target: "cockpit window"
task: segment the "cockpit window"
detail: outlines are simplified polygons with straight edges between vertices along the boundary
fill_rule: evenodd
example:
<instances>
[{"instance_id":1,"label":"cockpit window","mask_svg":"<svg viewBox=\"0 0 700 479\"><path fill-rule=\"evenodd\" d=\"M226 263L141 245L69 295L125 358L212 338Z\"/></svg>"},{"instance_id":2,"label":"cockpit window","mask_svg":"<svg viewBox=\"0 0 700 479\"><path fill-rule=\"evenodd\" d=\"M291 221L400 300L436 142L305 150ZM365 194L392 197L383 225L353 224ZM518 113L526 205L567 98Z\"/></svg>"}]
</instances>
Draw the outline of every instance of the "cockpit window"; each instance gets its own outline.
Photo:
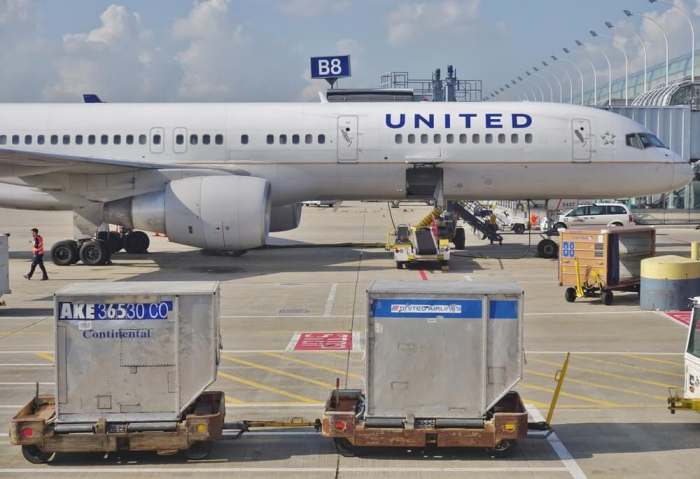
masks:
<instances>
[{"instance_id":1,"label":"cockpit window","mask_svg":"<svg viewBox=\"0 0 700 479\"><path fill-rule=\"evenodd\" d=\"M648 133L635 133L626 135L626 142L627 146L636 148L640 149L653 148L651 147L667 149L666 145L656 136L652 134Z\"/></svg>"}]
</instances>

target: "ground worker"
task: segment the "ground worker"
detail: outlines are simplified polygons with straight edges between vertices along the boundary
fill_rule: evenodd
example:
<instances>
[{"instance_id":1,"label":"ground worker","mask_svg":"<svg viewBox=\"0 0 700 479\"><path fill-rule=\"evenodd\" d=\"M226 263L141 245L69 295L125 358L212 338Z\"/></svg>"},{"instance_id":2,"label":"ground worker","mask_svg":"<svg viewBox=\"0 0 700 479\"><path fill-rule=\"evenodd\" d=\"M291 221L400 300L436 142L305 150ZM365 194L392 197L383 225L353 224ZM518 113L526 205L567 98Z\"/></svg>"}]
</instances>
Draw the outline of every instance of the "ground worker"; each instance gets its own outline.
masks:
<instances>
[{"instance_id":1,"label":"ground worker","mask_svg":"<svg viewBox=\"0 0 700 479\"><path fill-rule=\"evenodd\" d=\"M34 273L37 266L40 268L43 274L42 280L49 280L48 275L43 262L43 257L45 252L44 247L44 242L43 237L39 235L39 230L36 228L32 228L31 232L33 237L32 242L32 261L30 270L28 274L23 276L30 281Z\"/></svg>"}]
</instances>

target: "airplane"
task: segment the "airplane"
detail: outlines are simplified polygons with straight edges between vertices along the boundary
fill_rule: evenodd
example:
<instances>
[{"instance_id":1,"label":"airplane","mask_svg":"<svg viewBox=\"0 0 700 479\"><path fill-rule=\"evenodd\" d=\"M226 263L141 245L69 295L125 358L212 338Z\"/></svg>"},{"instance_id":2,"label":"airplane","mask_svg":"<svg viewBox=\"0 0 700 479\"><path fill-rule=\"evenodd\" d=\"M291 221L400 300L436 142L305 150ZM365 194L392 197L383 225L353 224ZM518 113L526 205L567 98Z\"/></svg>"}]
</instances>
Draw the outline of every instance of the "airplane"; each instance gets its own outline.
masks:
<instances>
[{"instance_id":1,"label":"airplane","mask_svg":"<svg viewBox=\"0 0 700 479\"><path fill-rule=\"evenodd\" d=\"M136 253L146 252L149 239L142 230L165 234L170 241L209 250L240 252L263 246L269 233L294 229L300 224L302 201L435 199L440 202L464 199L529 199L630 197L671 191L687 184L692 178L692 167L664 145L653 133L634 121L601 109L561 104L515 102L453 103L406 102L380 103L303 103L159 104L105 103L98 99L89 103L45 104L0 104L0 207L31 210L68 210L74 212L74 238L56 243L52 249L53 261L60 265L105 263L113 249ZM124 235L97 233L106 224L121 226Z\"/></svg>"}]
</instances>

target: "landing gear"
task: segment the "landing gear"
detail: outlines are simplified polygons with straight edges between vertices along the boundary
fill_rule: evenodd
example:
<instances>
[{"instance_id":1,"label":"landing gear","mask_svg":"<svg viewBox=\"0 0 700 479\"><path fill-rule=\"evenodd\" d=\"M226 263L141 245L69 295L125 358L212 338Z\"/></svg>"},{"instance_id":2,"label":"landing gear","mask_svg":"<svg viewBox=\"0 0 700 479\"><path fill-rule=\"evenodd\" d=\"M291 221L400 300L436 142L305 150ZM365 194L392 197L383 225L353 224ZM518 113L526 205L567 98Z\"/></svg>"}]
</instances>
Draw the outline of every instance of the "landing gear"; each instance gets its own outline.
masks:
<instances>
[{"instance_id":1,"label":"landing gear","mask_svg":"<svg viewBox=\"0 0 700 479\"><path fill-rule=\"evenodd\" d=\"M110 252L110 254L114 254L122 250L125 242L123 236L119 232L113 231L107 232L98 232L97 239L102 241L106 243Z\"/></svg>"},{"instance_id":2,"label":"landing gear","mask_svg":"<svg viewBox=\"0 0 700 479\"><path fill-rule=\"evenodd\" d=\"M90 240L82 243L79 250L79 256L81 261L86 265L93 266L100 265L104 265L108 263L111 257L109 245L101 240Z\"/></svg>"},{"instance_id":3,"label":"landing gear","mask_svg":"<svg viewBox=\"0 0 700 479\"><path fill-rule=\"evenodd\" d=\"M127 253L134 254L144 254L148 252L148 248L150 245L150 240L147 234L143 232L139 231L130 231L124 238L124 247Z\"/></svg>"},{"instance_id":4,"label":"landing gear","mask_svg":"<svg viewBox=\"0 0 700 479\"><path fill-rule=\"evenodd\" d=\"M68 266L77 263L79 260L79 246L77 242L72 240L67 240L65 241L61 241L53 245L51 252L51 256L54 263L59 266Z\"/></svg>"}]
</instances>

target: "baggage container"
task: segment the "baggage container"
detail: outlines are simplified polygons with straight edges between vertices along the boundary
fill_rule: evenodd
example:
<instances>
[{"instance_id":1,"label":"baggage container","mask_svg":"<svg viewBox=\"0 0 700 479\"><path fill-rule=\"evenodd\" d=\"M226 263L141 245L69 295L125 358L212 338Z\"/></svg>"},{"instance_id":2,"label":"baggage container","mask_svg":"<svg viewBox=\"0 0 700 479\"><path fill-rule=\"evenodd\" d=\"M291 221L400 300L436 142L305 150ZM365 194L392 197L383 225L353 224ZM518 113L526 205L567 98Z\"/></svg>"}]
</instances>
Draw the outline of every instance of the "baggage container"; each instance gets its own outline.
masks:
<instances>
[{"instance_id":1,"label":"baggage container","mask_svg":"<svg viewBox=\"0 0 700 479\"><path fill-rule=\"evenodd\" d=\"M601 297L606 304L612 304L614 291L640 292L641 260L655 256L655 229L651 227L615 227L600 229L574 229L562 231L560 237L559 281L561 286L569 286L565 293L566 300L572 302L581 297Z\"/></svg>"},{"instance_id":2,"label":"baggage container","mask_svg":"<svg viewBox=\"0 0 700 479\"><path fill-rule=\"evenodd\" d=\"M9 282L9 234L0 233L0 301L2 296L11 292Z\"/></svg>"},{"instance_id":3,"label":"baggage container","mask_svg":"<svg viewBox=\"0 0 700 479\"><path fill-rule=\"evenodd\" d=\"M215 282L130 282L108 283L93 282L72 284L56 292L54 300L56 350L56 429L75 430L69 424L80 423L92 424L100 420L110 423L128 423L130 429L138 430L140 422L149 428L158 427L164 422L176 422L182 419L182 414L216 378L220 347L219 314L219 285Z\"/></svg>"},{"instance_id":4,"label":"baggage container","mask_svg":"<svg viewBox=\"0 0 700 479\"><path fill-rule=\"evenodd\" d=\"M522 325L524 292L517 284L466 282L404 282L376 281L368 289L367 353L366 358L366 419L368 426L389 426L403 423L409 427L423 419L450 420L472 419L481 421L489 412L521 380L523 364L523 342Z\"/></svg>"}]
</instances>

